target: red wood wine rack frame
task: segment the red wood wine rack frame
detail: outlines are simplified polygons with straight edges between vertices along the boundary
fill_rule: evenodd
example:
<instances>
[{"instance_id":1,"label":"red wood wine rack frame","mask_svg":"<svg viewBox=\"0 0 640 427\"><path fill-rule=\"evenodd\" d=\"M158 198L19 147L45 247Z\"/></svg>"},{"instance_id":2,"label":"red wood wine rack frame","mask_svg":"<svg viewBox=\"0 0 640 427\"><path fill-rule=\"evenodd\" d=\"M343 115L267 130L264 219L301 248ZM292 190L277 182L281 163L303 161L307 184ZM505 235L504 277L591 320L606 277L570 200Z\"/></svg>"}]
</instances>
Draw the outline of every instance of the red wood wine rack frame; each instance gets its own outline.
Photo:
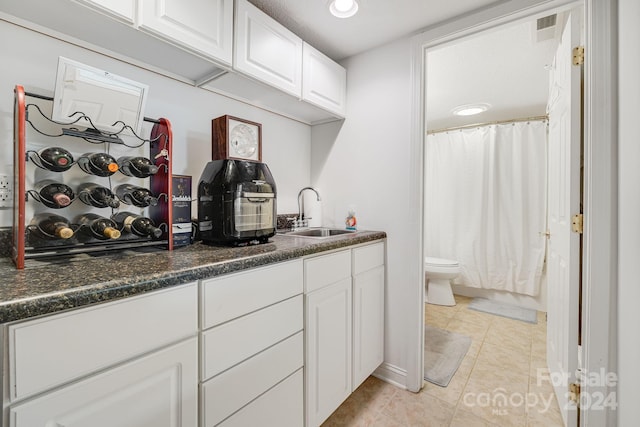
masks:
<instances>
[{"instance_id":1,"label":"red wood wine rack frame","mask_svg":"<svg viewBox=\"0 0 640 427\"><path fill-rule=\"evenodd\" d=\"M33 96L41 99L54 100L49 97L28 93L18 84L14 90L14 180L13 226L12 245L12 257L17 269L25 269L26 233L26 165L27 161L26 138L26 96ZM159 172L150 177L150 190L157 195L164 194L166 203L160 202L156 207L149 207L149 216L158 224L166 224L166 228L163 232L162 240L166 243L166 249L173 250L173 243L172 224L173 220L172 209L172 161L172 131L170 121L164 118L157 119L151 119L144 117L145 121L153 123L150 139L149 148L150 157L159 168ZM117 250L121 248L115 245L107 250Z\"/></svg>"}]
</instances>

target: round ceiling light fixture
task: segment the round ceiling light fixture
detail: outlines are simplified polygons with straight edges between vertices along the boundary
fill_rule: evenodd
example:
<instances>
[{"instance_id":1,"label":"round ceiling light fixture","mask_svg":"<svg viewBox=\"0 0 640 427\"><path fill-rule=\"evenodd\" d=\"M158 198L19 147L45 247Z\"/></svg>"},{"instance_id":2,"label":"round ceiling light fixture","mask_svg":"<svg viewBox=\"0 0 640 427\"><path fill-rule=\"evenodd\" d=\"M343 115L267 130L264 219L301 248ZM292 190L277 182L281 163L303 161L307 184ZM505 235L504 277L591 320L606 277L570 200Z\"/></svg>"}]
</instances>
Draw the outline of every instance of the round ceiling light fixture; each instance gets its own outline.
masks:
<instances>
[{"instance_id":1,"label":"round ceiling light fixture","mask_svg":"<svg viewBox=\"0 0 640 427\"><path fill-rule=\"evenodd\" d=\"M356 14L359 8L357 0L331 0L329 4L329 9L331 14L339 18L347 18L352 16Z\"/></svg>"},{"instance_id":2,"label":"round ceiling light fixture","mask_svg":"<svg viewBox=\"0 0 640 427\"><path fill-rule=\"evenodd\" d=\"M477 104L468 104L459 106L453 109L452 112L454 115L461 116L469 116L478 114L487 111L490 107L490 105L485 103L479 103Z\"/></svg>"}]
</instances>

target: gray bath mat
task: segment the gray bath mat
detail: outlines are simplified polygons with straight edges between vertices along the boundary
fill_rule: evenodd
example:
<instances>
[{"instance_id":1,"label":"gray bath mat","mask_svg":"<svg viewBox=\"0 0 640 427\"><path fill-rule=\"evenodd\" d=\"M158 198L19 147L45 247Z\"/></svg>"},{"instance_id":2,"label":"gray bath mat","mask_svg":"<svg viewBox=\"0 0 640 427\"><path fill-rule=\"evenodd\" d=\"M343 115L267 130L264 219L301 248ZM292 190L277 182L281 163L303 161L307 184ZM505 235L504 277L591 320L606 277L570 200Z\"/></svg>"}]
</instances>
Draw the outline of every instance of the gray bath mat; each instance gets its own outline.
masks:
<instances>
[{"instance_id":1,"label":"gray bath mat","mask_svg":"<svg viewBox=\"0 0 640 427\"><path fill-rule=\"evenodd\" d=\"M469 304L467 308L496 315L522 321L529 323L536 324L537 322L537 314L535 310L520 307L513 305L501 303L482 298L474 298Z\"/></svg>"},{"instance_id":2,"label":"gray bath mat","mask_svg":"<svg viewBox=\"0 0 640 427\"><path fill-rule=\"evenodd\" d=\"M425 325L424 373L425 380L442 387L446 387L459 367L467 352L471 343L471 338L460 334Z\"/></svg>"}]
</instances>

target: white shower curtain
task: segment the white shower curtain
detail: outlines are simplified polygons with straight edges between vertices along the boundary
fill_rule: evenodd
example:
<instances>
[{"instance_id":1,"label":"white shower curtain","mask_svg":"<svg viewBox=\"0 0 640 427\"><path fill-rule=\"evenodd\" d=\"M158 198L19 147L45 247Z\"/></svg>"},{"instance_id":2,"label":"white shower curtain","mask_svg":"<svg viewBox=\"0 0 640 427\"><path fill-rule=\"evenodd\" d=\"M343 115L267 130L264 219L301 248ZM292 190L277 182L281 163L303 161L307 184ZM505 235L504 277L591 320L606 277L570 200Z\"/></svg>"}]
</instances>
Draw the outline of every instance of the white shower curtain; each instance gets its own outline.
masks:
<instances>
[{"instance_id":1,"label":"white shower curtain","mask_svg":"<svg viewBox=\"0 0 640 427\"><path fill-rule=\"evenodd\" d=\"M534 121L494 125L437 133L428 135L426 145L425 209L425 255L458 260L461 266L461 275L453 282L471 287L514 292L534 296L538 295L545 254L545 238L540 232L546 231L546 205L547 121Z\"/></svg>"}]
</instances>

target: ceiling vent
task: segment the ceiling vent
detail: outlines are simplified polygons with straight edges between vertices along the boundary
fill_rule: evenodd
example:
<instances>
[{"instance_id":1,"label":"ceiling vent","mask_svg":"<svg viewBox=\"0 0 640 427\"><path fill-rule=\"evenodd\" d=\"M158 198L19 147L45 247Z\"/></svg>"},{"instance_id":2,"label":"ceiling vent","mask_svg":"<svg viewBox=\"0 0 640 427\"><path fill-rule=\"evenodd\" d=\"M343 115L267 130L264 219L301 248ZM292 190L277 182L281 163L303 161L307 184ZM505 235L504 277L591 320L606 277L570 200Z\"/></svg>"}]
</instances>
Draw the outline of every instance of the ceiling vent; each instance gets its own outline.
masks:
<instances>
[{"instance_id":1,"label":"ceiling vent","mask_svg":"<svg viewBox=\"0 0 640 427\"><path fill-rule=\"evenodd\" d=\"M556 36L556 32L557 14L553 14L548 16L537 19L536 24L535 41L539 42L552 39Z\"/></svg>"}]
</instances>

